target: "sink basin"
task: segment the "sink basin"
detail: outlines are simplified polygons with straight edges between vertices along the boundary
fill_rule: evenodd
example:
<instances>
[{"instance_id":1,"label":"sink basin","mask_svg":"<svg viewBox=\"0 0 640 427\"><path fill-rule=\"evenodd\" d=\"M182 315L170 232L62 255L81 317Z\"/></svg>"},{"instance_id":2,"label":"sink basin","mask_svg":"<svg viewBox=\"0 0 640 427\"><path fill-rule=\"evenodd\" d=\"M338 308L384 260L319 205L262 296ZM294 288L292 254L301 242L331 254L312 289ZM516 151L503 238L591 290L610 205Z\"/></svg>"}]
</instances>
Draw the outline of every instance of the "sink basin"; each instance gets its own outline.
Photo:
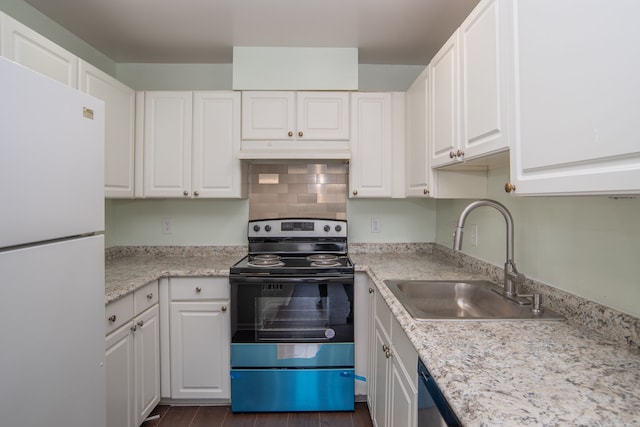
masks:
<instances>
[{"instance_id":1,"label":"sink basin","mask_svg":"<svg viewBox=\"0 0 640 427\"><path fill-rule=\"evenodd\" d=\"M500 294L501 289L489 281L459 281L401 280L386 280L385 284L415 319L428 320L564 320L564 316L544 308L540 314L533 314L530 305L522 305L508 299Z\"/></svg>"}]
</instances>

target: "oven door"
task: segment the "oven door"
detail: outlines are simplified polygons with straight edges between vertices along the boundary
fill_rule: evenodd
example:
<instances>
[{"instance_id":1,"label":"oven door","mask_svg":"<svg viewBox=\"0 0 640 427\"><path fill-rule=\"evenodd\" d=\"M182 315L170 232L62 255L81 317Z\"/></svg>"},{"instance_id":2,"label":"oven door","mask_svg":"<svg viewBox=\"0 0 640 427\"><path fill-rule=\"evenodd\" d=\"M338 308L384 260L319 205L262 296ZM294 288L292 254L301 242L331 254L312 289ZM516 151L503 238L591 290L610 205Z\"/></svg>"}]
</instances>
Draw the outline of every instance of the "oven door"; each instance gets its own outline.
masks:
<instances>
[{"instance_id":1,"label":"oven door","mask_svg":"<svg viewBox=\"0 0 640 427\"><path fill-rule=\"evenodd\" d=\"M353 296L354 283L352 274L333 277L254 277L238 276L230 276L232 315L231 324L232 343L354 343Z\"/></svg>"}]
</instances>

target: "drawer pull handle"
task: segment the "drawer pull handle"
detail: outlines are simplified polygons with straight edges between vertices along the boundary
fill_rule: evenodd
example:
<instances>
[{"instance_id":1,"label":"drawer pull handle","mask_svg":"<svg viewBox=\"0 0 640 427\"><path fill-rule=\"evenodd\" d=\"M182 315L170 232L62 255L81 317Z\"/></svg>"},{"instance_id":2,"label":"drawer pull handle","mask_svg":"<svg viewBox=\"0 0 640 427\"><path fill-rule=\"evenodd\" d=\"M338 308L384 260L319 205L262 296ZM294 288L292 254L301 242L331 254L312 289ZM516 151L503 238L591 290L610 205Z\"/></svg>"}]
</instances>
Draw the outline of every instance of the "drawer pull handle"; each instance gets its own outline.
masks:
<instances>
[{"instance_id":1,"label":"drawer pull handle","mask_svg":"<svg viewBox=\"0 0 640 427\"><path fill-rule=\"evenodd\" d=\"M202 290L202 288L200 287L196 287L195 289L196 293L200 293Z\"/></svg>"},{"instance_id":2,"label":"drawer pull handle","mask_svg":"<svg viewBox=\"0 0 640 427\"><path fill-rule=\"evenodd\" d=\"M117 318L115 314L110 316L109 316L108 320L111 322L115 322Z\"/></svg>"},{"instance_id":3,"label":"drawer pull handle","mask_svg":"<svg viewBox=\"0 0 640 427\"><path fill-rule=\"evenodd\" d=\"M149 301L150 300L153 298L153 293L150 293L146 295L146 297Z\"/></svg>"}]
</instances>

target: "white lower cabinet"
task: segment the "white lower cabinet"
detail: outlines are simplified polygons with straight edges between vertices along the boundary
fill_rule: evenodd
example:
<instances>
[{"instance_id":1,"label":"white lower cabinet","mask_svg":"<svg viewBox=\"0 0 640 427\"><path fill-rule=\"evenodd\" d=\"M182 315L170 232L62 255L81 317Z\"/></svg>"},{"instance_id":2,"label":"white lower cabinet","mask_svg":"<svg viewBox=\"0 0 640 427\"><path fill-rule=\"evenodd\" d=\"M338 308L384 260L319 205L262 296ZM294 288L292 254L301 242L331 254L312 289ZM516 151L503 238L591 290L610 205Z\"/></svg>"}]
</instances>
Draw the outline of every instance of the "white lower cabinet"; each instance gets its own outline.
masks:
<instances>
[{"instance_id":1,"label":"white lower cabinet","mask_svg":"<svg viewBox=\"0 0 640 427\"><path fill-rule=\"evenodd\" d=\"M368 401L374 427L415 426L417 422L417 372L418 354L378 291L374 288L371 323L371 343L369 377L368 381L369 385Z\"/></svg>"},{"instance_id":2,"label":"white lower cabinet","mask_svg":"<svg viewBox=\"0 0 640 427\"><path fill-rule=\"evenodd\" d=\"M169 317L170 361L169 365L170 375L170 398L175 399L215 399L228 400L230 396L230 350L229 285L228 278L169 278Z\"/></svg>"},{"instance_id":3,"label":"white lower cabinet","mask_svg":"<svg viewBox=\"0 0 640 427\"><path fill-rule=\"evenodd\" d=\"M160 365L158 283L152 282L144 287L109 304L106 308L106 328L107 334L105 342L106 353L107 427L137 427L142 423L160 400Z\"/></svg>"}]
</instances>

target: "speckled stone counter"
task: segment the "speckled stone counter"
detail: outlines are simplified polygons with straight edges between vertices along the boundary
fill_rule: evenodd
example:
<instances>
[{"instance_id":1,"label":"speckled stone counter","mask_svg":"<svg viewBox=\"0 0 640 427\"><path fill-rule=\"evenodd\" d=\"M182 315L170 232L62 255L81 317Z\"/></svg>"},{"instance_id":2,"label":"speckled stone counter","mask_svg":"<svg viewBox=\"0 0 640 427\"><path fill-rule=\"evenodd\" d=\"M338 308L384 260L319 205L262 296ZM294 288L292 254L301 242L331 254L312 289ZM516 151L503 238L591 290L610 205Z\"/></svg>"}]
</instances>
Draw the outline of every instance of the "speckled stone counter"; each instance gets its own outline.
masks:
<instances>
[{"instance_id":1,"label":"speckled stone counter","mask_svg":"<svg viewBox=\"0 0 640 427\"><path fill-rule=\"evenodd\" d=\"M479 321L415 321L383 283L388 279L477 279L482 277L460 268L456 262L427 254L351 254L359 269L369 274L458 416L464 426L640 426L640 351L571 321L521 321L501 322Z\"/></svg>"},{"instance_id":2,"label":"speckled stone counter","mask_svg":"<svg viewBox=\"0 0 640 427\"><path fill-rule=\"evenodd\" d=\"M192 249L187 251L180 247L169 247L148 249L144 248L135 247L118 249L118 254L110 253L106 260L105 269L106 273L105 282L105 305L137 289L154 280L164 277L174 276L187 277L220 276L228 276L230 267L246 254L246 248L240 247L229 247Z\"/></svg>"},{"instance_id":3,"label":"speckled stone counter","mask_svg":"<svg viewBox=\"0 0 640 427\"><path fill-rule=\"evenodd\" d=\"M578 301L534 283L527 285L542 291L553 309L567 315L568 322L515 321L511 322L453 321L415 321L383 283L388 279L495 279L496 270L471 267L445 250L427 244L418 248L401 245L383 248L350 246L350 253L358 271L368 273L407 334L464 426L640 426L640 352L637 345L638 319L616 313L611 314L600 306ZM108 257L106 264L106 303L161 277L172 276L207 276L228 275L230 267L246 253L246 248L230 247L201 250L167 249L157 250L136 248ZM609 318L621 319L603 333L594 331L593 324L606 325L598 316L603 314ZM594 307L592 313L578 313L586 308ZM566 310L560 305L567 302Z\"/></svg>"}]
</instances>

